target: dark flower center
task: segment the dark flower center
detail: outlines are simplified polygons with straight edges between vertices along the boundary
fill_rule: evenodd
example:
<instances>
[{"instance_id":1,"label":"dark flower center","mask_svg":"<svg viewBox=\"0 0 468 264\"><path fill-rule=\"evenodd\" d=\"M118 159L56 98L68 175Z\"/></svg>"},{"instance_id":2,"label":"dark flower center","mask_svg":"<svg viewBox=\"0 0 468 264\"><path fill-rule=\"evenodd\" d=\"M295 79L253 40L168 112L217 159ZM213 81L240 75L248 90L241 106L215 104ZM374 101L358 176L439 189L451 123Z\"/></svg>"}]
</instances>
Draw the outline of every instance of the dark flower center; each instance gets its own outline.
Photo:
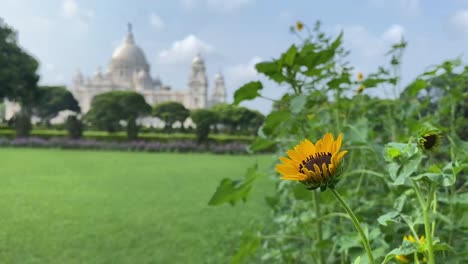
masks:
<instances>
[{"instance_id":1,"label":"dark flower center","mask_svg":"<svg viewBox=\"0 0 468 264\"><path fill-rule=\"evenodd\" d=\"M328 168L329 163L330 165L331 163L331 158L332 154L328 152L327 153L323 152L319 153L314 154L316 155L311 155L304 160L302 162L299 166L299 171L304 174L304 168L306 168L311 171L315 171L314 166L315 163L322 171L322 164L326 164Z\"/></svg>"},{"instance_id":2,"label":"dark flower center","mask_svg":"<svg viewBox=\"0 0 468 264\"><path fill-rule=\"evenodd\" d=\"M424 135L423 138L423 145L424 149L428 149L428 150L435 146L437 142L437 135L435 134L430 134L428 135Z\"/></svg>"}]
</instances>

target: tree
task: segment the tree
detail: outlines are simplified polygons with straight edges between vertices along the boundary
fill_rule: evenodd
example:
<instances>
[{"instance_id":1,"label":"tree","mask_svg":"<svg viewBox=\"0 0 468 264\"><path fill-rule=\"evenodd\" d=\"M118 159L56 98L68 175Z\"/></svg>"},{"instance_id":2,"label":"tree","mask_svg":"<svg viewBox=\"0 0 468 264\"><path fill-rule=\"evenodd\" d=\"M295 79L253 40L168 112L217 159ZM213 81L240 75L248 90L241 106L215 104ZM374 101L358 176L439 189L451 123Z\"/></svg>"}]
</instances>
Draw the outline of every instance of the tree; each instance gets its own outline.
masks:
<instances>
[{"instance_id":1,"label":"tree","mask_svg":"<svg viewBox=\"0 0 468 264\"><path fill-rule=\"evenodd\" d=\"M225 126L229 127L230 133L234 133L236 131L240 129L246 131L250 130L256 132L259 126L260 127L264 120L264 116L260 113L258 111L254 111L247 108L229 104L224 103L213 106L212 110L217 114L219 122Z\"/></svg>"},{"instance_id":2,"label":"tree","mask_svg":"<svg viewBox=\"0 0 468 264\"><path fill-rule=\"evenodd\" d=\"M31 118L29 111L28 112L26 109L22 109L14 115L14 125L16 133L16 137L29 137L30 133L32 129L32 125L30 120Z\"/></svg>"},{"instance_id":3,"label":"tree","mask_svg":"<svg viewBox=\"0 0 468 264\"><path fill-rule=\"evenodd\" d=\"M265 119L264 115L257 111L246 108L242 108L242 113L239 124L240 124L241 130L247 131L251 133L255 134L263 123Z\"/></svg>"},{"instance_id":4,"label":"tree","mask_svg":"<svg viewBox=\"0 0 468 264\"><path fill-rule=\"evenodd\" d=\"M211 110L205 109L198 109L191 112L190 116L192 120L196 125L196 131L197 141L200 143L205 142L207 141L210 130L210 126L216 124L217 120L217 116L215 112Z\"/></svg>"},{"instance_id":5,"label":"tree","mask_svg":"<svg viewBox=\"0 0 468 264\"><path fill-rule=\"evenodd\" d=\"M143 96L138 93L130 91L112 91L95 96L91 103L91 110L86 115L86 119L98 128L103 129L110 133L115 132L120 128L120 121L126 121L127 135L129 139L137 139L139 126L136 124L136 120L140 117L150 114L151 110L151 106L147 104Z\"/></svg>"},{"instance_id":6,"label":"tree","mask_svg":"<svg viewBox=\"0 0 468 264\"><path fill-rule=\"evenodd\" d=\"M32 104L37 97L37 84L39 77L37 73L38 65L38 61L17 45L17 33L0 19L0 100L7 99L10 101L20 103L22 109L18 116L17 120L21 120L22 125L17 127L27 128L32 126L23 126L25 122L30 122L30 108ZM28 135L29 133L24 134L25 131L21 131L17 130L17 135Z\"/></svg>"},{"instance_id":7,"label":"tree","mask_svg":"<svg viewBox=\"0 0 468 264\"><path fill-rule=\"evenodd\" d=\"M40 118L48 127L50 124L50 120L57 116L60 111L67 110L73 111L79 113L80 109L79 105L77 101L73 96L65 87L57 86L43 86L39 88L39 96L38 100L34 103L33 110L33 114Z\"/></svg>"},{"instance_id":8,"label":"tree","mask_svg":"<svg viewBox=\"0 0 468 264\"><path fill-rule=\"evenodd\" d=\"M184 129L183 122L188 118L190 114L189 110L184 107L181 103L175 102L166 102L155 105L153 111L153 115L159 118L164 121L166 131L171 131L173 124L177 121L181 122L182 126L182 129Z\"/></svg>"},{"instance_id":9,"label":"tree","mask_svg":"<svg viewBox=\"0 0 468 264\"><path fill-rule=\"evenodd\" d=\"M71 115L69 116L68 116L65 123L65 127L68 132L69 137L73 139L78 139L82 137L83 131L83 125L81 121L81 120L78 119L76 115Z\"/></svg>"}]
</instances>

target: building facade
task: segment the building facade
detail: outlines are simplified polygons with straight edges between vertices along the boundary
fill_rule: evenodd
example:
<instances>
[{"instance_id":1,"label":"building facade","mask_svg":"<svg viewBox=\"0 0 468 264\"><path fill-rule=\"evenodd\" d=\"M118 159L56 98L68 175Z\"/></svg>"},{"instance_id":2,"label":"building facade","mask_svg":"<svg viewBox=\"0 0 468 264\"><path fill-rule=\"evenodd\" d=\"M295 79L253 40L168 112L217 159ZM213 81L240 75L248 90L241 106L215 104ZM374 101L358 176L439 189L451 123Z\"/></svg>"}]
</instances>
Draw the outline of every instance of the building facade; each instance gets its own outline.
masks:
<instances>
[{"instance_id":1,"label":"building facade","mask_svg":"<svg viewBox=\"0 0 468 264\"><path fill-rule=\"evenodd\" d=\"M129 24L127 35L123 42L115 49L113 53L107 69L103 71L99 68L93 76L85 76L78 70L74 75L72 79L72 84L69 89L79 103L82 113L87 113L90 109L92 100L94 96L105 92L122 90L138 92L143 95L148 104L153 105L163 102L170 101L181 102L187 109L194 109L207 108L213 105L226 102L226 89L223 76L218 72L214 77L214 83L210 94L208 90L208 80L204 61L200 54L193 59L186 89L182 90L174 90L169 86L162 83L159 77L152 78L150 71L150 66L143 51L136 43L132 31L131 23ZM18 104L10 102L5 102L5 117L9 120L19 109ZM154 123L154 118L145 118L143 122L149 124ZM63 120L63 114L57 118Z\"/></svg>"},{"instance_id":2,"label":"building facade","mask_svg":"<svg viewBox=\"0 0 468 264\"><path fill-rule=\"evenodd\" d=\"M226 101L226 90L223 76L219 72L215 76L211 94L208 93L208 80L204 61L200 54L193 59L186 90L174 90L169 86L162 83L159 77L153 78L150 72L150 67L142 50L136 43L132 31L131 26L129 23L127 36L121 45L114 50L106 73L100 69L91 77L85 77L82 73L78 71L73 78L72 85L70 90L78 101L83 113L89 111L92 99L96 95L106 92L120 90L133 90L143 95L149 105L153 105L167 101L174 101L182 103L187 109L193 109L206 108L218 103L222 103Z\"/></svg>"}]
</instances>

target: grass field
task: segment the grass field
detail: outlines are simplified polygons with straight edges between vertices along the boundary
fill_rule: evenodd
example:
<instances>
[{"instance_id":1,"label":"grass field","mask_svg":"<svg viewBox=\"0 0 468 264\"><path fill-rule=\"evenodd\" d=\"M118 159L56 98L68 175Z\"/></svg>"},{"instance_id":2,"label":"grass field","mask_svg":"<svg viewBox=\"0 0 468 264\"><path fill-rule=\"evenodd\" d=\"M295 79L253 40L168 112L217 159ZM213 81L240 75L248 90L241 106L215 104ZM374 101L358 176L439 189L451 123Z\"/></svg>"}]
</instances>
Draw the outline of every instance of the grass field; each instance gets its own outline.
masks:
<instances>
[{"instance_id":1,"label":"grass field","mask_svg":"<svg viewBox=\"0 0 468 264\"><path fill-rule=\"evenodd\" d=\"M1 168L0 173L0 263L211 263L226 263L238 244L240 231L253 220L267 221L268 210L263 200L264 194L270 194L274 183L265 177L255 185L252 198L244 205L211 207L206 204L219 182L225 176L237 178L242 176L247 166L258 160L261 167L266 168L271 160L269 156L219 156L204 154L163 154L17 149L0 149Z\"/></svg>"}]
</instances>

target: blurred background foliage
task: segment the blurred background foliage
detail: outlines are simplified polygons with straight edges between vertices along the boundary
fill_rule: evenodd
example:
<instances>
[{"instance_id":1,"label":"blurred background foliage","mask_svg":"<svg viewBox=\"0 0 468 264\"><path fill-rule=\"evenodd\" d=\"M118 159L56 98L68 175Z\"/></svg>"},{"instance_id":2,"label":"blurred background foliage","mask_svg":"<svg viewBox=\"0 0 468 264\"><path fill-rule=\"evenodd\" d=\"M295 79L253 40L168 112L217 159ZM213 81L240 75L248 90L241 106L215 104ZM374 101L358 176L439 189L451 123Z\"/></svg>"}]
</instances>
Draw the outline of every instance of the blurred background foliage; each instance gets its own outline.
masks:
<instances>
[{"instance_id":1,"label":"blurred background foliage","mask_svg":"<svg viewBox=\"0 0 468 264\"><path fill-rule=\"evenodd\" d=\"M345 58L350 53L343 46L341 34L332 38L321 31L319 21L311 28L299 22L291 31L299 36L299 40L277 58L256 64L257 71L278 84L290 87L280 100L274 102L274 109L266 118L250 148L252 152L274 147L278 150L272 160L271 170L256 172L255 166L248 169L245 178L237 180L223 179L209 203L213 205L246 201L257 177L268 175L276 182L276 191L264 197L271 210L271 221L265 223L253 222L245 228L237 253L232 257L232 263L345 263L367 263L367 257L351 222L329 192L308 191L299 182L281 181L273 166L284 153L305 138L315 141L327 132L344 133L343 149L349 151L344 160L345 166L344 175L336 187L354 210L366 230L377 262L401 263L393 257L404 253L409 255L426 250L413 247L403 239L405 235L414 234L424 235L423 214L411 182L418 181L424 194L430 193L430 186L436 185L434 209L430 216L434 224L434 245L437 263L464 263L468 260L466 211L468 200L466 179L468 159L467 127L468 123L468 66L463 66L459 59L445 61L420 75L406 87L400 87L401 60L407 44L403 39L391 47L388 53L389 64L378 68L375 72L356 74ZM424 152L415 146L418 137L427 126L435 129L442 134L442 144L435 152ZM245 84L236 91L234 104L262 96L263 85L259 80ZM383 94L393 94L391 98L378 98L367 95L369 89L378 89Z\"/></svg>"}]
</instances>

